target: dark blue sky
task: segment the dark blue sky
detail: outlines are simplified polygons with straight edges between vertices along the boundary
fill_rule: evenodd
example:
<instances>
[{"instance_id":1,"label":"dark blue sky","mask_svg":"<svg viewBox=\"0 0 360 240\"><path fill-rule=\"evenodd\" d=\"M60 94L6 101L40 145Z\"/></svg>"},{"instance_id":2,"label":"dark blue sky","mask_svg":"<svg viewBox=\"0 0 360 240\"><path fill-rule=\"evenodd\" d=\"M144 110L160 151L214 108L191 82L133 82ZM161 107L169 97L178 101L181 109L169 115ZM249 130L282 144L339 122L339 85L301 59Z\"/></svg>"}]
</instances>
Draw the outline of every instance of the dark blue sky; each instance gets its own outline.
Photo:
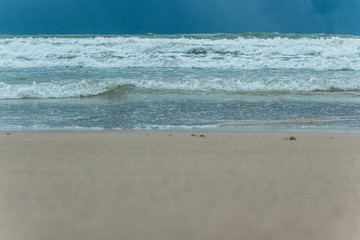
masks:
<instances>
[{"instance_id":1,"label":"dark blue sky","mask_svg":"<svg viewBox=\"0 0 360 240\"><path fill-rule=\"evenodd\" d=\"M318 33L360 34L360 0L354 0L0 0L0 34L117 34L128 33L132 34L143 33L210 33L221 32L230 33L253 32Z\"/></svg>"}]
</instances>

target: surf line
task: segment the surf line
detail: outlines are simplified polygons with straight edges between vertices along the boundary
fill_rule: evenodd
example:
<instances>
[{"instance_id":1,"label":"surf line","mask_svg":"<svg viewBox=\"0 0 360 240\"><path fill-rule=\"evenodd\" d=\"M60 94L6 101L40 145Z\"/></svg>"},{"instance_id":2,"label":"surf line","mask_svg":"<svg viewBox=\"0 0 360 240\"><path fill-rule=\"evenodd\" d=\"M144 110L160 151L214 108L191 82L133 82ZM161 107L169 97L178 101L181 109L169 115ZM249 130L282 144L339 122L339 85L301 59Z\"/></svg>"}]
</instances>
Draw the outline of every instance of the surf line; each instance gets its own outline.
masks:
<instances>
[{"instance_id":1,"label":"surf line","mask_svg":"<svg viewBox=\"0 0 360 240\"><path fill-rule=\"evenodd\" d=\"M284 120L264 121L248 121L234 122L220 123L216 125L221 126L230 126L249 125L268 125L287 124L292 124L311 123L317 123L328 122L337 121L337 119L299 119L295 120Z\"/></svg>"}]
</instances>

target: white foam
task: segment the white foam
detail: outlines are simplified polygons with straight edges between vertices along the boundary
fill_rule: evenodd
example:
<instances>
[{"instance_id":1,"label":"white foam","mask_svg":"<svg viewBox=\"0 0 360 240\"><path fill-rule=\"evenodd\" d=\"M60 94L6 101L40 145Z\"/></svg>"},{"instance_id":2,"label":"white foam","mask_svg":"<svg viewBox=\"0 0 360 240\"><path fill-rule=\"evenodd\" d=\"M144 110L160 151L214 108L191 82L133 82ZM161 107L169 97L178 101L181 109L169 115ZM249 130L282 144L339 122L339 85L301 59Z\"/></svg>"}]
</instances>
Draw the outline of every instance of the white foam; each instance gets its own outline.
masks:
<instances>
[{"instance_id":1,"label":"white foam","mask_svg":"<svg viewBox=\"0 0 360 240\"><path fill-rule=\"evenodd\" d=\"M219 128L220 126L216 124L211 124L213 125L145 125L133 128L135 129L133 130L170 130L179 129L183 130L200 129L210 129Z\"/></svg>"},{"instance_id":2,"label":"white foam","mask_svg":"<svg viewBox=\"0 0 360 240\"><path fill-rule=\"evenodd\" d=\"M249 79L240 77L238 78L223 78L185 79L171 80L173 81L148 79L138 80L122 80L122 84L132 84L139 88L158 90L190 91L211 92L221 91L230 92L264 92L275 91L298 92L325 91L360 91L360 82L349 79L338 79L334 78L330 79L306 78L286 77L282 78L276 77L260 78L253 78Z\"/></svg>"},{"instance_id":3,"label":"white foam","mask_svg":"<svg viewBox=\"0 0 360 240\"><path fill-rule=\"evenodd\" d=\"M0 67L14 68L33 67L86 67L109 68L148 67L191 68L239 69L302 69L325 70L360 70L360 38L342 38L338 37L320 38L306 38L292 39L279 37L266 39L258 38L215 39L166 38L122 37L112 37L73 38L69 37L37 38L28 37L24 38L0 38Z\"/></svg>"}]
</instances>

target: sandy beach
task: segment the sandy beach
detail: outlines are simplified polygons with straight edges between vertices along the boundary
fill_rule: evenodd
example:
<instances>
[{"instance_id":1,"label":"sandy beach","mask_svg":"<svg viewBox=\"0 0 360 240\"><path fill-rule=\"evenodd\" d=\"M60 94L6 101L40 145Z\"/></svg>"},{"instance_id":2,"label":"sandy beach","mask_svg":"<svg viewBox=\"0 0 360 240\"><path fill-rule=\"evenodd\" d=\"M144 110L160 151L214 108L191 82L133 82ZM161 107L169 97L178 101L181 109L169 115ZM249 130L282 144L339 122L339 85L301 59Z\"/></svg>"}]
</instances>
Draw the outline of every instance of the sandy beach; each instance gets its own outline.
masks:
<instances>
[{"instance_id":1,"label":"sandy beach","mask_svg":"<svg viewBox=\"0 0 360 240\"><path fill-rule=\"evenodd\" d=\"M360 135L264 134L225 134L207 133L203 136L197 132L195 136L189 133L18 133L2 132L0 138L0 240L95 240L102 239L193 240L197 239L312 240L360 240Z\"/></svg>"}]
</instances>

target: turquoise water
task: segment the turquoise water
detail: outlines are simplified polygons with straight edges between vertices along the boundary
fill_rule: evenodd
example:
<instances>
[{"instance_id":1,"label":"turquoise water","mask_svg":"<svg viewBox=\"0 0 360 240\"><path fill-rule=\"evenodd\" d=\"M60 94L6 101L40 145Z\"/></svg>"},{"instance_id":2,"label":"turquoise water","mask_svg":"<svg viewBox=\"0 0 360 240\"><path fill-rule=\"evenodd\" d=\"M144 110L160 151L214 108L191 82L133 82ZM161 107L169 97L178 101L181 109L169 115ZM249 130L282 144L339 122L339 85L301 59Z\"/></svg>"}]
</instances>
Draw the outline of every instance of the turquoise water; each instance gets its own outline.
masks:
<instances>
[{"instance_id":1,"label":"turquoise water","mask_svg":"<svg viewBox=\"0 0 360 240\"><path fill-rule=\"evenodd\" d=\"M0 36L0 130L147 130L168 130L255 131L360 132L360 38L355 36L276 34L259 34L170 35L100 36L85 35L65 36Z\"/></svg>"}]
</instances>

